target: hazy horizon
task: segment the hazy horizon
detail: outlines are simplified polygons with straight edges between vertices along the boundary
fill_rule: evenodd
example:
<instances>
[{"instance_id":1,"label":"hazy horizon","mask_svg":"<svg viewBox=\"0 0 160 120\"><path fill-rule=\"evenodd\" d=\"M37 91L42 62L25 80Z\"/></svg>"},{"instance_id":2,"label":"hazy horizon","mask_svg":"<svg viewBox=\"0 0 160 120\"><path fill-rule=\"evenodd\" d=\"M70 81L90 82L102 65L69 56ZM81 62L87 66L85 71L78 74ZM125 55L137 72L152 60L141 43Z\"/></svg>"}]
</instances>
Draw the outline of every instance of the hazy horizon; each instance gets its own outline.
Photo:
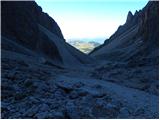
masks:
<instances>
[{"instance_id":1,"label":"hazy horizon","mask_svg":"<svg viewBox=\"0 0 160 120\"><path fill-rule=\"evenodd\" d=\"M61 1L53 0L36 0L37 4L41 6L44 12L48 13L58 24L60 27L66 41L77 39L81 40L84 39L93 39L93 42L95 38L100 40L101 38L101 42L99 41L100 43L111 36L117 29L119 26L124 24L126 20L128 12L130 11L134 14L136 10L140 10L141 9L147 4L148 0L129 1L123 0L119 1L113 0L114 1L106 0L99 0L101 1L96 0L92 1L88 0L84 1L85 0L79 0L76 2L72 0L59 0Z\"/></svg>"}]
</instances>

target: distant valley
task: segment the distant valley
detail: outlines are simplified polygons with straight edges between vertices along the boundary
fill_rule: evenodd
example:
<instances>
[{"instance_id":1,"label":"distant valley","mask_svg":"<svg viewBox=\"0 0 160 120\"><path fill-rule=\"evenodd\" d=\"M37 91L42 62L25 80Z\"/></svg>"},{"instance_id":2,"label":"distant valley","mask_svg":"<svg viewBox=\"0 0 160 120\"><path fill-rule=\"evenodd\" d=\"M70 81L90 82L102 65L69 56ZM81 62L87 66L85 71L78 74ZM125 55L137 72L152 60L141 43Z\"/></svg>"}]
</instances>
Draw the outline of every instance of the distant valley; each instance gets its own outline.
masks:
<instances>
[{"instance_id":1,"label":"distant valley","mask_svg":"<svg viewBox=\"0 0 160 120\"><path fill-rule=\"evenodd\" d=\"M99 46L100 45L102 45L100 43L93 41L86 41L80 40L76 40L74 41L69 41L68 43L70 44L84 53L88 54L90 52L95 48Z\"/></svg>"}]
</instances>

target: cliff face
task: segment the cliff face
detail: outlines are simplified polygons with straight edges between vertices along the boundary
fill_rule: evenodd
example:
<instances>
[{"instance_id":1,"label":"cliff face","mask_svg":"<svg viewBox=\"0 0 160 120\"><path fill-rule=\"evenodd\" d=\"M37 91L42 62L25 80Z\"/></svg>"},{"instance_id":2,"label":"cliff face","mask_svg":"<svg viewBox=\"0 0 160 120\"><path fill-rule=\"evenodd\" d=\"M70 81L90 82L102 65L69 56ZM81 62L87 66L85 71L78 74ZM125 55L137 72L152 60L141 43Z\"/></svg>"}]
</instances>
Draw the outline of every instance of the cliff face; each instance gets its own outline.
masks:
<instances>
[{"instance_id":1,"label":"cliff face","mask_svg":"<svg viewBox=\"0 0 160 120\"><path fill-rule=\"evenodd\" d=\"M87 56L72 47L67 47L69 46L65 41L61 31L57 23L46 13L42 12L42 8L35 3L37 2L31 1L3 1L2 4L2 50L14 51L14 52L26 54L39 56L41 58L45 59L49 59L59 65L72 66L72 64L80 65L83 63L88 63L89 59L89 56L85 61L83 57L87 58L85 57ZM66 57L67 55L71 57Z\"/></svg>"},{"instance_id":2,"label":"cliff face","mask_svg":"<svg viewBox=\"0 0 160 120\"><path fill-rule=\"evenodd\" d=\"M55 21L48 15L45 13L43 13L41 7L38 6L35 2L31 1L29 2L23 1L21 2L2 2L2 35L3 35L9 38L18 39L19 43L20 41L24 43L25 43L29 46L35 48L32 43L33 41L36 42L38 41L34 41L39 39L38 23L39 24L40 24L55 34L59 37L63 39L63 36L59 27Z\"/></svg>"},{"instance_id":3,"label":"cliff face","mask_svg":"<svg viewBox=\"0 0 160 120\"><path fill-rule=\"evenodd\" d=\"M148 61L148 63L153 63L156 64L158 63L158 48L159 48L158 44L159 28L158 29L159 23L159 11L158 13L159 7L159 3L157 2L148 2L148 3L142 10L138 11L137 10L133 16L131 12L128 13L127 19L125 24L119 27L117 31L107 40L106 39L105 43L98 48L91 52L90 55L101 59L116 61L120 61L137 62ZM149 58L151 61L149 62Z\"/></svg>"},{"instance_id":4,"label":"cliff face","mask_svg":"<svg viewBox=\"0 0 160 120\"><path fill-rule=\"evenodd\" d=\"M90 55L96 58L102 60L102 58L105 62L102 66L98 67L93 74L93 76L126 86L141 90L158 95L159 93L159 70L158 66L159 62L159 3L154 1L150 1L142 10L138 11L137 10L133 16L131 12L128 13L127 19L125 24L119 27L117 31L107 40L106 40L104 44L94 50Z\"/></svg>"}]
</instances>

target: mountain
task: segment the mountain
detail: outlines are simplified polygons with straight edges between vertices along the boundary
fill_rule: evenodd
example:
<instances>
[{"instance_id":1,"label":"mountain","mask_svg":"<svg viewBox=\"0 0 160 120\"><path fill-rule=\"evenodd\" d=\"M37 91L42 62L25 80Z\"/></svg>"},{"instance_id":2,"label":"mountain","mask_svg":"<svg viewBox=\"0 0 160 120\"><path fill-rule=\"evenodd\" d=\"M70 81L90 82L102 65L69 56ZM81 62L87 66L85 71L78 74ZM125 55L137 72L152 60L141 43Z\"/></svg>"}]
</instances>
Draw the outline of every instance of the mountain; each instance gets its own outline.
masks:
<instances>
[{"instance_id":1,"label":"mountain","mask_svg":"<svg viewBox=\"0 0 160 120\"><path fill-rule=\"evenodd\" d=\"M77 50L67 43L66 43L62 33L58 25L48 14L43 12L41 7L36 4L37 3L33 1L27 2L29 1L15 2L5 1L3 2L2 3L2 36L2 56L4 56L3 51L11 52L30 55L30 56L34 56L37 59L39 59L44 62L47 61L55 65L57 65L63 67L67 67L71 68L75 66L77 67L80 66L82 67L84 63L89 63L91 59L88 56ZM75 64L74 66L72 65Z\"/></svg>"},{"instance_id":2,"label":"mountain","mask_svg":"<svg viewBox=\"0 0 160 120\"><path fill-rule=\"evenodd\" d=\"M116 33L103 45L95 49L91 54L91 56L84 54L66 42L59 26L51 17L42 11L42 9L33 1L1 1L1 18L2 22L1 49L1 118L14 119L76 119L105 119L117 118L124 119L139 118L148 119L159 119L159 94L158 72L157 53L158 48L157 41L158 17L157 13L158 7L157 2L153 3L149 2L147 6L140 12L140 11L133 15L129 12L126 24L120 27ZM113 54L114 49L116 53L122 50L123 55ZM111 57L110 60L104 55ZM144 60L141 64L140 60ZM89 44L96 44L92 42ZM135 19L136 14L138 17Z\"/></svg>"},{"instance_id":3,"label":"mountain","mask_svg":"<svg viewBox=\"0 0 160 120\"><path fill-rule=\"evenodd\" d=\"M158 64L158 54L159 56L158 50L159 46L158 42L159 42L158 38L159 30L158 26L159 24L159 11L158 13L159 6L158 2L149 2L142 10L138 11L136 11L134 15L130 12L128 14L127 19L125 24L119 27L117 31L108 39L106 40L104 44L93 50L90 54L90 56L96 57L96 58L114 61L125 61L130 62L130 64L136 63L137 64Z\"/></svg>"},{"instance_id":4,"label":"mountain","mask_svg":"<svg viewBox=\"0 0 160 120\"><path fill-rule=\"evenodd\" d=\"M157 1L149 1L147 5L141 10L140 11L136 11L134 15L130 12L128 12L126 23L118 28L118 29L110 38L105 41L103 45L101 45L93 50L90 54L90 55L98 60L102 60L106 62L97 68L95 72L93 72L93 76L94 76L101 79L105 79L125 86L134 88L149 92L158 95L159 84L158 79L159 81L159 67L158 69L159 61L159 2Z\"/></svg>"},{"instance_id":5,"label":"mountain","mask_svg":"<svg viewBox=\"0 0 160 120\"><path fill-rule=\"evenodd\" d=\"M101 44L93 41L87 42L79 40L74 40L76 41L69 41L68 43L70 44L81 51L85 53L89 53L91 51L96 47L100 45Z\"/></svg>"}]
</instances>

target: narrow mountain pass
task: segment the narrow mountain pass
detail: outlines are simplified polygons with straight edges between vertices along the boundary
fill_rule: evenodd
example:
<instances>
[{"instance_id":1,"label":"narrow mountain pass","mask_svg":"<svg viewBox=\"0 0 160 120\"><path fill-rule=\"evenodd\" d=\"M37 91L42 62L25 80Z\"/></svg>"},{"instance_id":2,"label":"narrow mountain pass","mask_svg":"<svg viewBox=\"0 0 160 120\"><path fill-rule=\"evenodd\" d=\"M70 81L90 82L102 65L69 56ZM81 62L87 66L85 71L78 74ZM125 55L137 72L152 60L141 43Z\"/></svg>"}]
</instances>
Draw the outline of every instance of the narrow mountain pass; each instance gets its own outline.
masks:
<instances>
[{"instance_id":1,"label":"narrow mountain pass","mask_svg":"<svg viewBox=\"0 0 160 120\"><path fill-rule=\"evenodd\" d=\"M3 72L2 79L2 99L1 104L2 114L2 118L66 118L158 118L158 96L154 95L138 90L130 88L125 87L117 84L98 79L94 79L88 76L86 70L85 72L80 69L76 71L67 69L58 68L45 64L40 63L32 64L32 62L22 59L12 59L7 56L3 57L2 72Z\"/></svg>"},{"instance_id":2,"label":"narrow mountain pass","mask_svg":"<svg viewBox=\"0 0 160 120\"><path fill-rule=\"evenodd\" d=\"M159 104L159 56L158 35L159 27L158 29L159 19L158 15L159 3L157 2L149 1L145 7L141 11L136 11L134 15L130 12L128 12L126 23L118 28L116 32L100 46L96 48L88 55L83 53L66 42L67 41L62 33L60 28L56 21L46 13L42 9L35 1L16 1L12 2L8 1L2 1L2 33L1 68L1 119L12 119L77 119L114 119L118 118L125 119L139 118L148 119L159 119L159 112L158 108Z\"/></svg>"}]
</instances>

